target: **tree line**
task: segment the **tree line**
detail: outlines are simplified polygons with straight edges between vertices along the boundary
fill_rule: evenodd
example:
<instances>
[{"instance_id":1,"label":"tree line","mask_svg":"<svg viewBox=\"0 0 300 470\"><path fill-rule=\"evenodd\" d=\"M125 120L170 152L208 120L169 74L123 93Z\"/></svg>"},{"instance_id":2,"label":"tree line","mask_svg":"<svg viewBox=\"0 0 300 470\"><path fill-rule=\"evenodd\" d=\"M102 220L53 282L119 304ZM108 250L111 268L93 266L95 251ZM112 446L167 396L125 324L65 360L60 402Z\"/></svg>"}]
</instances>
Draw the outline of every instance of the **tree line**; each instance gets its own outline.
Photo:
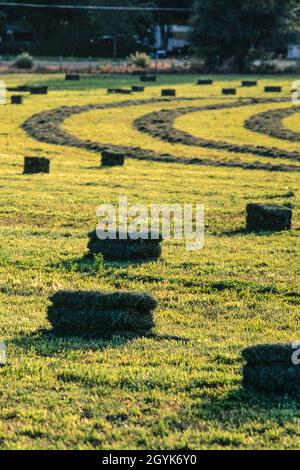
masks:
<instances>
[{"instance_id":1,"label":"tree line","mask_svg":"<svg viewBox=\"0 0 300 470\"><path fill-rule=\"evenodd\" d=\"M1 7L0 14L0 36L8 25L15 27L20 33L14 34L19 40L4 40L0 45L1 53L19 53L21 48L37 55L59 55L66 56L70 55L85 56L110 57L114 55L122 57L136 50L144 51L150 48L153 43L153 24L170 24L188 22L190 15L176 12L151 12L146 10L138 11L95 11L63 9L39 9L16 7ZM41 3L49 5L84 5L105 6L156 7L160 8L171 7L191 7L192 0L135 0L33 0L29 3ZM22 39L22 30L29 30L33 37ZM18 0L19 3L27 3L26 0Z\"/></svg>"},{"instance_id":2,"label":"tree line","mask_svg":"<svg viewBox=\"0 0 300 470\"><path fill-rule=\"evenodd\" d=\"M30 3L43 3L49 5L89 5L169 8L190 8L190 12L171 12L139 10L135 11L98 11L59 9L31 9L19 7L0 7L0 36L5 39L0 44L0 53L17 53L24 49L35 55L89 56L106 57L118 56L123 57L134 51L149 51L153 42L153 25L191 24L191 53L196 54L203 59L207 69L220 69L226 64L237 70L245 70L253 59L261 57L265 54L277 54L284 53L289 42L298 40L299 34L300 0L116 0L31 0ZM21 32L21 40L11 40L3 35L8 24ZM31 32L31 37L22 38L22 28ZM21 4L27 0L19 0Z\"/></svg>"},{"instance_id":3,"label":"tree line","mask_svg":"<svg viewBox=\"0 0 300 470\"><path fill-rule=\"evenodd\" d=\"M192 43L197 54L204 59L208 69L219 70L227 64L231 70L243 71L249 68L249 64L255 60L282 54L286 55L287 46L289 42L299 42L299 14L300 0L196 0L191 18L192 32Z\"/></svg>"}]
</instances>

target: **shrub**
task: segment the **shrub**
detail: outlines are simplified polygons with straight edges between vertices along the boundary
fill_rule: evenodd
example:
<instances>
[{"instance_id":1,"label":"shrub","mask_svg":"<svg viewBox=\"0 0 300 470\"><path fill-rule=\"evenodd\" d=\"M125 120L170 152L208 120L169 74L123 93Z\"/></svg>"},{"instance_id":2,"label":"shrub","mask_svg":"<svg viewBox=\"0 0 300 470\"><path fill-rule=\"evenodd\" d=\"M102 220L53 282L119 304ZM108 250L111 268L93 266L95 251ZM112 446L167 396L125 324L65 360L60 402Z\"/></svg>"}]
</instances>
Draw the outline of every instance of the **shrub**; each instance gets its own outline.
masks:
<instances>
[{"instance_id":1,"label":"shrub","mask_svg":"<svg viewBox=\"0 0 300 470\"><path fill-rule=\"evenodd\" d=\"M28 54L30 53L23 53L17 56L16 60L14 65L19 69L24 69L29 70L33 68L34 63L33 58Z\"/></svg>"},{"instance_id":2,"label":"shrub","mask_svg":"<svg viewBox=\"0 0 300 470\"><path fill-rule=\"evenodd\" d=\"M130 64L134 65L139 68L145 69L149 67L151 64L151 58L145 53L136 52L135 54L131 54L129 58L129 60Z\"/></svg>"}]
</instances>

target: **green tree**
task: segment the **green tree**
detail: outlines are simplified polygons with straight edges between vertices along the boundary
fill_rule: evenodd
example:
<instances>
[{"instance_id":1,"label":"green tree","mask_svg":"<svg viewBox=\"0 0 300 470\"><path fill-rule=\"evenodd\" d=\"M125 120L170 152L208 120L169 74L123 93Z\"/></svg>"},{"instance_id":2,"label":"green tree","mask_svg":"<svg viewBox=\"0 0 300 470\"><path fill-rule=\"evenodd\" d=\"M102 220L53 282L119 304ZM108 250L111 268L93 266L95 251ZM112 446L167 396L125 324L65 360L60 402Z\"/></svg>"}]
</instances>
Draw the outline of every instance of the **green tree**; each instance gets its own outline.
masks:
<instances>
[{"instance_id":1,"label":"green tree","mask_svg":"<svg viewBox=\"0 0 300 470\"><path fill-rule=\"evenodd\" d=\"M25 48L34 55L66 55L88 56L125 57L132 52L139 51L145 51L152 42L152 28L154 24L166 25L188 21L189 12L155 11L147 11L144 7L156 7L160 8L177 7L190 7L193 0L142 0L43 0L30 0L31 5L42 3L50 6L46 9L19 7L3 7L3 11L7 14L9 24L30 29L34 39L24 45L18 41L14 44L3 44L3 50L8 46L15 47L17 52ZM85 5L115 7L133 7L133 10L103 11L96 10L60 9L51 8L51 5ZM28 0L18 0L18 4L28 3ZM135 7L142 7L142 10L134 10ZM11 4L14 0L8 0Z\"/></svg>"},{"instance_id":2,"label":"green tree","mask_svg":"<svg viewBox=\"0 0 300 470\"><path fill-rule=\"evenodd\" d=\"M193 9L194 9L191 21L193 30L191 39L195 50L205 61L209 68L218 68L231 58L232 67L243 72L247 67L250 52L255 50L259 53L270 52L282 52L295 30L296 18L296 5L300 1L290 0L195 0Z\"/></svg>"},{"instance_id":3,"label":"green tree","mask_svg":"<svg viewBox=\"0 0 300 470\"><path fill-rule=\"evenodd\" d=\"M103 11L95 13L91 11L90 15L93 19L94 31L96 28L99 36L103 35L108 37L107 47L110 55L114 58L118 56L123 56L136 49L139 39L147 36L149 27L153 17L152 12L138 10L120 11ZM153 6L152 1L134 0L127 0L120 3L120 0L87 0L89 4L113 7L119 7L120 5L127 7Z\"/></svg>"},{"instance_id":4,"label":"green tree","mask_svg":"<svg viewBox=\"0 0 300 470\"><path fill-rule=\"evenodd\" d=\"M0 36L2 35L4 31L7 24L7 18L5 13L1 11L0 12Z\"/></svg>"},{"instance_id":5,"label":"green tree","mask_svg":"<svg viewBox=\"0 0 300 470\"><path fill-rule=\"evenodd\" d=\"M152 15L146 11L100 11L96 10L60 9L51 8L51 5L66 5L121 6L144 6L148 4L152 5L152 0L125 0L121 2L117 0L45 0L41 3L49 5L49 9L27 8L20 6L12 8L3 7L7 13L10 23L30 27L33 34L33 41L25 46L32 54L53 55L104 56L120 55L125 56L137 49L137 38L145 36L148 32ZM31 0L32 4L38 3L42 0ZM19 0L19 3L29 3L24 0ZM104 36L108 37L105 41L100 38ZM18 48L22 48L22 44L18 44Z\"/></svg>"}]
</instances>

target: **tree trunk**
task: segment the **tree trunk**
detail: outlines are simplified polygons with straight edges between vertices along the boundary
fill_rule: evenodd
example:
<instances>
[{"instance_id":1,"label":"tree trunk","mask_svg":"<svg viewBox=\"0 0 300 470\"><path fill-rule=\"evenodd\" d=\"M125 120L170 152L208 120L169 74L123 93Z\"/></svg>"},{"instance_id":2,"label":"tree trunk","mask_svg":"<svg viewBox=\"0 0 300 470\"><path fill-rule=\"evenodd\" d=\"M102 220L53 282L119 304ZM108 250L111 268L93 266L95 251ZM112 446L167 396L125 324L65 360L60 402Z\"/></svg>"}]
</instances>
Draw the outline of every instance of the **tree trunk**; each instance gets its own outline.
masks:
<instances>
[{"instance_id":1,"label":"tree trunk","mask_svg":"<svg viewBox=\"0 0 300 470\"><path fill-rule=\"evenodd\" d=\"M117 34L113 34L112 39L113 53L112 51L114 61L117 57Z\"/></svg>"}]
</instances>

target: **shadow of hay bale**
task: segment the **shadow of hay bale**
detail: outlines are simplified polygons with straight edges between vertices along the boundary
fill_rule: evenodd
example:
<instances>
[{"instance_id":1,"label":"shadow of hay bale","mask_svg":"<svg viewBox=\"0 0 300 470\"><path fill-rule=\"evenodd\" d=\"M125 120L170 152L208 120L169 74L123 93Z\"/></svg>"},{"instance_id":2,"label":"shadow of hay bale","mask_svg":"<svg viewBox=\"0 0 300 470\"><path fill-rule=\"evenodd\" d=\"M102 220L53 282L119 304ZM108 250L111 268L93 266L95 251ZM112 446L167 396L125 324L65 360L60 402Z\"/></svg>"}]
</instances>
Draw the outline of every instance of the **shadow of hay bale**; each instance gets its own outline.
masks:
<instances>
[{"instance_id":1,"label":"shadow of hay bale","mask_svg":"<svg viewBox=\"0 0 300 470\"><path fill-rule=\"evenodd\" d=\"M260 237L269 237L273 235L273 232L269 231L262 231L256 232L250 231L246 228L245 227L241 227L236 229L223 232L220 233L222 234L220 235L229 237L242 236L247 236L255 234L255 236Z\"/></svg>"},{"instance_id":2,"label":"shadow of hay bale","mask_svg":"<svg viewBox=\"0 0 300 470\"><path fill-rule=\"evenodd\" d=\"M107 349L118 349L133 341L143 339L158 341L174 341L187 343L190 339L171 335L162 335L154 333L140 332L133 333L131 332L122 332L116 331L113 333L108 333L96 338L88 335L80 336L71 336L58 330L52 329L40 329L35 332L18 336L6 342L8 349L10 344L14 345L27 351L32 350L38 354L47 357L60 356L65 356L68 351L81 350L105 351Z\"/></svg>"},{"instance_id":3,"label":"shadow of hay bale","mask_svg":"<svg viewBox=\"0 0 300 470\"><path fill-rule=\"evenodd\" d=\"M118 348L127 344L129 340L125 335L116 333L113 335L109 335L98 338L83 336L70 336L54 329L40 329L32 333L21 335L11 340L10 343L27 351L32 349L41 355L51 357L54 355L65 355L66 352L76 350L91 350L100 351L109 348Z\"/></svg>"},{"instance_id":4,"label":"shadow of hay bale","mask_svg":"<svg viewBox=\"0 0 300 470\"><path fill-rule=\"evenodd\" d=\"M106 272L112 268L128 268L134 266L139 266L148 264L157 260L140 260L142 259L119 261L109 261L105 260L101 254L93 254L87 253L82 256L83 257L63 260L53 266L59 269L68 272L73 272L84 273L88 274L92 276L102 275L106 275Z\"/></svg>"},{"instance_id":5,"label":"shadow of hay bale","mask_svg":"<svg viewBox=\"0 0 300 470\"><path fill-rule=\"evenodd\" d=\"M299 392L294 395L280 396L269 393L262 393L240 387L220 396L216 396L208 400L203 400L199 401L192 406L193 416L200 416L205 415L206 417L211 416L214 420L219 419L224 422L224 417L234 409L241 425L251 422L253 415L261 414L265 415L269 413L274 417L274 411L281 423L290 424L290 413L286 411L293 409L298 409L300 404L300 394Z\"/></svg>"}]
</instances>

